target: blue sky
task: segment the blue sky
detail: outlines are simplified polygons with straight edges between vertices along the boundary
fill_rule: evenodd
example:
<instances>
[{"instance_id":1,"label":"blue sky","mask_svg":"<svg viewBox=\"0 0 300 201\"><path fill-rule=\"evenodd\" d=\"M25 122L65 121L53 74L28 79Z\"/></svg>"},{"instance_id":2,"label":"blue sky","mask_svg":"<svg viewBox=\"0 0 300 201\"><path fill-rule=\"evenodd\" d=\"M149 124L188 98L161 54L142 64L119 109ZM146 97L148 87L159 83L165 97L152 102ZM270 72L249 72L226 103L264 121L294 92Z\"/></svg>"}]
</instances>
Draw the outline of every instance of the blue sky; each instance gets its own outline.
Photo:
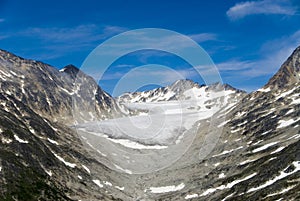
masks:
<instances>
[{"instance_id":1,"label":"blue sky","mask_svg":"<svg viewBox=\"0 0 300 201\"><path fill-rule=\"evenodd\" d=\"M261 0L257 1L215 0L205 1L195 0L175 1L139 0L81 1L34 1L0 0L0 48L10 51L23 57L42 61L59 68L71 63L79 67L90 52L105 40L122 32L134 29L147 28L160 28L172 30L189 36L202 46L210 55L220 72L223 82L228 83L238 88L250 91L257 89L264 85L296 47L300 45L300 0ZM126 72L126 68L154 62L159 64L168 65L183 73L189 78L201 82L200 77L194 77L192 73L186 73L190 66L171 55L147 51L124 56L113 64L119 68L112 67L107 71L105 79L100 84L106 91L111 92L116 81ZM167 83L173 81L166 77Z\"/></svg>"}]
</instances>

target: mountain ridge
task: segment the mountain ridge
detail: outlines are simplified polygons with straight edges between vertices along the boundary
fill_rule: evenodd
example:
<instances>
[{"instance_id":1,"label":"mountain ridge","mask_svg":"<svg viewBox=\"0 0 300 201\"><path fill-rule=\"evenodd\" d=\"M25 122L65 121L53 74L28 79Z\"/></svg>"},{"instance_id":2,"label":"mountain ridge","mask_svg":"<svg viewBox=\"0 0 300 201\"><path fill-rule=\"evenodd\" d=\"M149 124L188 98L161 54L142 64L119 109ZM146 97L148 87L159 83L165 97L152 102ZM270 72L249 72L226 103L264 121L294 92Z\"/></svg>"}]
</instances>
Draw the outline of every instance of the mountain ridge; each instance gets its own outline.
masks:
<instances>
[{"instance_id":1,"label":"mountain ridge","mask_svg":"<svg viewBox=\"0 0 300 201\"><path fill-rule=\"evenodd\" d=\"M297 83L300 81L300 46L298 47L297 47L289 57L282 65L278 71L268 82L265 87L266 88L270 86L276 87L279 88L289 85Z\"/></svg>"},{"instance_id":2,"label":"mountain ridge","mask_svg":"<svg viewBox=\"0 0 300 201\"><path fill-rule=\"evenodd\" d=\"M3 81L1 89L2 88L3 92L8 91L18 95L19 99L26 103L36 112L46 117L65 122L72 123L73 109L72 103L75 100L84 107L86 108L91 106L84 103L84 98L94 97L94 93L98 93L95 100L95 112L94 116L101 119L114 117L122 114L121 110L113 98L99 87L92 77L86 75L74 66L72 70L70 65L66 72L61 72L57 69L47 64L33 60L27 60L5 51L0 51L0 60L1 64L0 69L0 75ZM88 114L82 114L80 119L84 120L85 118L90 119L95 117ZM105 110L112 110L109 112L105 112ZM73 92L77 90L76 94ZM56 107L52 107L54 104Z\"/></svg>"},{"instance_id":3,"label":"mountain ridge","mask_svg":"<svg viewBox=\"0 0 300 201\"><path fill-rule=\"evenodd\" d=\"M120 103L131 102L158 102L162 101L181 100L188 98L183 94L192 89L198 90L202 89L206 92L213 91L213 92L222 91L232 91L238 94L246 94L244 90L237 89L228 84L215 83L210 85L200 84L189 79L181 79L183 80L178 80L167 86L157 88L150 90L138 92L127 92L123 94L116 98ZM196 97L196 94L191 95ZM189 97L192 98L194 97Z\"/></svg>"},{"instance_id":4,"label":"mountain ridge","mask_svg":"<svg viewBox=\"0 0 300 201\"><path fill-rule=\"evenodd\" d=\"M187 151L180 159L170 166L158 171L142 174L132 174L129 168L117 171L106 166L104 162L116 157L125 162L132 158L126 158L124 154L116 154L115 150L108 156L103 153L99 154L100 160L96 160L84 146L76 131L65 122L54 118L65 114L57 108L65 106L61 102L67 101L68 109L72 101L73 84L74 79L70 79L67 73L50 73L53 69L36 62L24 60L11 56L4 58L0 56L0 188L0 199L9 200L36 200L41 198L45 200L138 200L181 200L185 199L204 200L258 200L299 199L300 157L299 142L300 120L299 116L300 92L297 77L293 77L293 72L298 72L300 66L298 61L299 49L284 63L282 69L272 77L264 89L235 98L232 103L218 112L215 117L224 117L225 121L219 124L210 125L212 118L207 118L197 121L197 134L193 142ZM199 160L203 139L207 136L207 132L223 126L220 137L214 140L215 146L211 153L203 160ZM77 84L83 83L86 90L89 86L87 97L94 96L98 89L99 111L102 103L106 108L113 106L119 102L112 101L110 106L111 97L102 93L100 89L92 87L98 85L85 85L86 77L78 76ZM183 100L189 100L189 95L185 89L199 90L191 83L186 84L178 82L179 86L175 87L180 93L185 95ZM58 90L58 98L62 100L56 104L53 100L47 101L48 94L45 90L54 96ZM213 90L206 86L199 86L205 96ZM115 138L111 143L115 149L122 147L121 143L114 143L120 139ZM154 95L164 94L165 90L152 91ZM221 90L232 90L230 86L222 85ZM76 69L71 66L68 68L73 76ZM102 122L106 123L109 116L103 116ZM138 153L145 153L143 149L132 150ZM206 106L210 106L213 101L209 100ZM173 101L171 94L168 100ZM290 81L286 76L292 76ZM203 108L209 112L209 107ZM44 114L51 114L57 112L53 116ZM215 88L221 87L216 83Z\"/></svg>"}]
</instances>

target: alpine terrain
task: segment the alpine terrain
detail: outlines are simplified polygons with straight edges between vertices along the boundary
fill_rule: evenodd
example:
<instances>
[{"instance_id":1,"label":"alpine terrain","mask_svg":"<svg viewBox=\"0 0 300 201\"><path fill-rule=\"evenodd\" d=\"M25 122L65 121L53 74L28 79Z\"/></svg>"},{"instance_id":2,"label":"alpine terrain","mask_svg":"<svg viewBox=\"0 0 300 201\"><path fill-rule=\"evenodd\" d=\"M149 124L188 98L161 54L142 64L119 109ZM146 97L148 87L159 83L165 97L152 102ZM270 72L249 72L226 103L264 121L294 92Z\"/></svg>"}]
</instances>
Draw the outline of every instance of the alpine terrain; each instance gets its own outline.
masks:
<instances>
[{"instance_id":1,"label":"alpine terrain","mask_svg":"<svg viewBox=\"0 0 300 201\"><path fill-rule=\"evenodd\" d=\"M92 78L71 64L60 70L41 62L21 58L6 51L0 49L0 200L80 200L84 201L103 200L222 200L300 200L300 192L300 47L298 47L265 86L258 90L249 94L227 84L217 83L207 86L196 83L191 80L179 80L168 86L142 92L127 93L114 98L100 88Z\"/></svg>"}]
</instances>

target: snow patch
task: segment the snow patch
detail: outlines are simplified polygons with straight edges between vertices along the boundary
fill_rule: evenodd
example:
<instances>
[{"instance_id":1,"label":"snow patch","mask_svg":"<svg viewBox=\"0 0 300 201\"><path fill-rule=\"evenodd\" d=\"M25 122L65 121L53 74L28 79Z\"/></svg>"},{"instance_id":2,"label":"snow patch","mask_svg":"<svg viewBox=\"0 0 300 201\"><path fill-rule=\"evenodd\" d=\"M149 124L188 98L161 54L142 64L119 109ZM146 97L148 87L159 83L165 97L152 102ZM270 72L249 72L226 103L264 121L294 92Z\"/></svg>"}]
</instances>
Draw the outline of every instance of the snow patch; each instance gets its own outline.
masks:
<instances>
[{"instance_id":1,"label":"snow patch","mask_svg":"<svg viewBox=\"0 0 300 201\"><path fill-rule=\"evenodd\" d=\"M282 147L280 147L275 150L276 151L271 152L271 154L273 154L277 153L281 151L286 147L284 146Z\"/></svg>"},{"instance_id":2,"label":"snow patch","mask_svg":"<svg viewBox=\"0 0 300 201\"><path fill-rule=\"evenodd\" d=\"M247 180L255 176L256 175L258 174L256 173L254 173L242 179L236 180L229 183L225 185L222 185L216 188L210 188L205 191L200 195L201 197L204 196L208 195L216 191L217 190L222 190L226 189L231 188L235 185L239 183Z\"/></svg>"},{"instance_id":3,"label":"snow patch","mask_svg":"<svg viewBox=\"0 0 300 201\"><path fill-rule=\"evenodd\" d=\"M244 111L240 112L239 111L236 115L236 117L241 117L245 115L246 114L248 113Z\"/></svg>"},{"instance_id":4,"label":"snow patch","mask_svg":"<svg viewBox=\"0 0 300 201\"><path fill-rule=\"evenodd\" d=\"M295 167L296 168L292 171L287 173L285 171L289 166L282 171L281 171L279 175L269 180L263 184L259 186L255 187L252 188L247 191L247 193L248 193L259 190L271 185L277 181L282 179L300 170L300 161L295 161L292 163Z\"/></svg>"},{"instance_id":5,"label":"snow patch","mask_svg":"<svg viewBox=\"0 0 300 201\"><path fill-rule=\"evenodd\" d=\"M26 143L24 144L30 143L28 141L20 139L17 135L14 135L15 140L16 140L21 143Z\"/></svg>"},{"instance_id":6,"label":"snow patch","mask_svg":"<svg viewBox=\"0 0 300 201\"><path fill-rule=\"evenodd\" d=\"M61 90L68 94L72 96L73 94L74 96L74 92L71 92L64 88L60 87L59 87Z\"/></svg>"},{"instance_id":7,"label":"snow patch","mask_svg":"<svg viewBox=\"0 0 300 201\"><path fill-rule=\"evenodd\" d=\"M257 91L262 92L267 92L271 91L270 87L266 88L262 88L257 90Z\"/></svg>"},{"instance_id":8,"label":"snow patch","mask_svg":"<svg viewBox=\"0 0 300 201\"><path fill-rule=\"evenodd\" d=\"M251 145L256 145L261 143L262 142L264 141L262 140L260 140L256 142Z\"/></svg>"},{"instance_id":9,"label":"snow patch","mask_svg":"<svg viewBox=\"0 0 300 201\"><path fill-rule=\"evenodd\" d=\"M252 162L256 161L258 159L249 159L247 160L246 160L240 163L239 165L244 165L249 163Z\"/></svg>"},{"instance_id":10,"label":"snow patch","mask_svg":"<svg viewBox=\"0 0 300 201\"><path fill-rule=\"evenodd\" d=\"M177 191L182 190L185 186L185 184L183 183L180 184L176 186L174 185L170 186L156 187L151 187L148 189L152 192L150 193L156 193L154 194L160 193L164 193ZM145 191L147 191L146 189Z\"/></svg>"},{"instance_id":11,"label":"snow patch","mask_svg":"<svg viewBox=\"0 0 300 201\"><path fill-rule=\"evenodd\" d=\"M279 123L278 121L279 125L278 124L277 129L289 126L294 123L298 121L300 119L295 120L291 119L287 120L279 120Z\"/></svg>"},{"instance_id":12,"label":"snow patch","mask_svg":"<svg viewBox=\"0 0 300 201\"><path fill-rule=\"evenodd\" d=\"M103 181L104 184L108 186L113 186L112 183L111 183L107 181Z\"/></svg>"},{"instance_id":13,"label":"snow patch","mask_svg":"<svg viewBox=\"0 0 300 201\"><path fill-rule=\"evenodd\" d=\"M67 69L65 68L61 69L60 68L59 72L63 72Z\"/></svg>"},{"instance_id":14,"label":"snow patch","mask_svg":"<svg viewBox=\"0 0 300 201\"><path fill-rule=\"evenodd\" d=\"M260 135L265 135L273 130L269 130L267 131L266 131Z\"/></svg>"},{"instance_id":15,"label":"snow patch","mask_svg":"<svg viewBox=\"0 0 300 201\"><path fill-rule=\"evenodd\" d=\"M234 130L231 130L231 133L235 133L241 130L244 130L242 128L238 128Z\"/></svg>"},{"instance_id":16,"label":"snow patch","mask_svg":"<svg viewBox=\"0 0 300 201\"><path fill-rule=\"evenodd\" d=\"M294 188L296 185L292 185L294 186L290 186L278 192L267 195L266 197L270 197L281 194L285 193Z\"/></svg>"},{"instance_id":17,"label":"snow patch","mask_svg":"<svg viewBox=\"0 0 300 201\"><path fill-rule=\"evenodd\" d=\"M44 171L51 177L52 175L52 171L50 169L49 171L47 170Z\"/></svg>"},{"instance_id":18,"label":"snow patch","mask_svg":"<svg viewBox=\"0 0 300 201\"><path fill-rule=\"evenodd\" d=\"M222 127L227 124L230 120L228 120L223 122L217 126L218 128Z\"/></svg>"},{"instance_id":19,"label":"snow patch","mask_svg":"<svg viewBox=\"0 0 300 201\"><path fill-rule=\"evenodd\" d=\"M6 138L1 138L2 143L6 144L10 144L13 140Z\"/></svg>"},{"instance_id":20,"label":"snow patch","mask_svg":"<svg viewBox=\"0 0 300 201\"><path fill-rule=\"evenodd\" d=\"M219 178L222 179L220 178L225 178L227 176L223 173L222 173L218 175Z\"/></svg>"},{"instance_id":21,"label":"snow patch","mask_svg":"<svg viewBox=\"0 0 300 201\"><path fill-rule=\"evenodd\" d=\"M241 146L239 147L234 149L228 150L226 150L219 154L214 155L211 157L216 157L228 154L229 153L230 153L243 148L243 146Z\"/></svg>"},{"instance_id":22,"label":"snow patch","mask_svg":"<svg viewBox=\"0 0 300 201\"><path fill-rule=\"evenodd\" d=\"M84 165L81 166L90 174L91 173L89 169L89 168Z\"/></svg>"},{"instance_id":23,"label":"snow patch","mask_svg":"<svg viewBox=\"0 0 300 201\"><path fill-rule=\"evenodd\" d=\"M277 100L281 98L285 97L290 94L296 89L298 88L296 87L292 89L282 93L278 96L277 96L276 100Z\"/></svg>"},{"instance_id":24,"label":"snow patch","mask_svg":"<svg viewBox=\"0 0 300 201\"><path fill-rule=\"evenodd\" d=\"M123 172L127 173L128 174L132 174L132 171L127 169L123 169L123 168L115 164L114 165L117 169L122 171Z\"/></svg>"},{"instance_id":25,"label":"snow patch","mask_svg":"<svg viewBox=\"0 0 300 201\"><path fill-rule=\"evenodd\" d=\"M294 100L290 103L293 104L300 104L300 98L296 99L297 98L293 99Z\"/></svg>"},{"instance_id":26,"label":"snow patch","mask_svg":"<svg viewBox=\"0 0 300 201\"><path fill-rule=\"evenodd\" d=\"M95 150L104 157L107 157L107 155L98 150Z\"/></svg>"},{"instance_id":27,"label":"snow patch","mask_svg":"<svg viewBox=\"0 0 300 201\"><path fill-rule=\"evenodd\" d=\"M253 150L252 149L252 153L256 153L264 150L279 143L280 142L273 142L266 144L260 147Z\"/></svg>"},{"instance_id":28,"label":"snow patch","mask_svg":"<svg viewBox=\"0 0 300 201\"><path fill-rule=\"evenodd\" d=\"M185 197L186 201L188 199L197 198L198 196L198 194L188 194L190 195L186 195Z\"/></svg>"},{"instance_id":29,"label":"snow patch","mask_svg":"<svg viewBox=\"0 0 300 201\"><path fill-rule=\"evenodd\" d=\"M115 188L121 191L122 191L126 188L125 187L115 186Z\"/></svg>"},{"instance_id":30,"label":"snow patch","mask_svg":"<svg viewBox=\"0 0 300 201\"><path fill-rule=\"evenodd\" d=\"M48 141L53 144L58 145L60 144L56 142L56 141L49 138L47 138Z\"/></svg>"},{"instance_id":31,"label":"snow patch","mask_svg":"<svg viewBox=\"0 0 300 201\"><path fill-rule=\"evenodd\" d=\"M31 127L29 125L29 131L33 134L35 134L35 130Z\"/></svg>"},{"instance_id":32,"label":"snow patch","mask_svg":"<svg viewBox=\"0 0 300 201\"><path fill-rule=\"evenodd\" d=\"M129 139L118 139L106 138L113 142L119 144L120 144L126 147L134 149L164 149L168 148L168 146L154 145L144 145L140 143L128 140Z\"/></svg>"},{"instance_id":33,"label":"snow patch","mask_svg":"<svg viewBox=\"0 0 300 201\"><path fill-rule=\"evenodd\" d=\"M76 164L65 161L64 159L53 152L52 152L56 158L60 160L62 162L67 166L73 168L77 167L76 166Z\"/></svg>"},{"instance_id":34,"label":"snow patch","mask_svg":"<svg viewBox=\"0 0 300 201\"><path fill-rule=\"evenodd\" d=\"M269 161L271 161L276 159L278 157L273 157L268 160Z\"/></svg>"},{"instance_id":35,"label":"snow patch","mask_svg":"<svg viewBox=\"0 0 300 201\"><path fill-rule=\"evenodd\" d=\"M287 112L285 115L286 115L290 114L294 112L294 109L293 108L288 111Z\"/></svg>"},{"instance_id":36,"label":"snow patch","mask_svg":"<svg viewBox=\"0 0 300 201\"><path fill-rule=\"evenodd\" d=\"M235 193L236 192L232 193L227 196L223 199L220 201L225 201L229 198L232 197Z\"/></svg>"},{"instance_id":37,"label":"snow patch","mask_svg":"<svg viewBox=\"0 0 300 201\"><path fill-rule=\"evenodd\" d=\"M101 188L103 187L103 183L102 185L101 182L98 180L92 180L95 184Z\"/></svg>"}]
</instances>

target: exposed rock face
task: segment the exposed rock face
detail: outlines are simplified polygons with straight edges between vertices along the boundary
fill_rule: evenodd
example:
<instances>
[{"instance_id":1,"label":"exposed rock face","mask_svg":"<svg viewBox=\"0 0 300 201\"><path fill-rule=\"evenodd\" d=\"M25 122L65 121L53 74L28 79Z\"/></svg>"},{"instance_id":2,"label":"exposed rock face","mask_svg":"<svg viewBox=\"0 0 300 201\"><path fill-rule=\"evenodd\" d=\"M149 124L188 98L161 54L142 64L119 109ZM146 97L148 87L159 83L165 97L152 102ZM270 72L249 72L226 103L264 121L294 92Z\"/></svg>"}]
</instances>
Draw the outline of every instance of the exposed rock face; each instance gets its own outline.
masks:
<instances>
[{"instance_id":1,"label":"exposed rock face","mask_svg":"<svg viewBox=\"0 0 300 201\"><path fill-rule=\"evenodd\" d=\"M76 133L76 132L67 127L40 116L21 102L10 96L7 98L0 95L1 106L0 111L0 177L1 189L0 200L46 200L50 201L57 200L115 200L114 196L106 195L104 191L95 188L93 180L98 179L94 174L98 175L102 174L109 175L107 168L90 157L88 152L82 148L81 142ZM111 178L103 177L102 180L114 180ZM88 172L93 171L93 175Z\"/></svg>"},{"instance_id":2,"label":"exposed rock face","mask_svg":"<svg viewBox=\"0 0 300 201\"><path fill-rule=\"evenodd\" d=\"M92 78L82 73L75 66L67 66L61 71L41 62L23 59L1 49L0 54L0 140L1 147L0 152L0 179L1 187L0 200L39 200L41 196L43 200L69 200L78 198L78 191L82 192L79 198L84 198L84 194L88 194L89 200L114 200L111 196L96 192L90 194L87 192L93 192L93 183L91 178L88 183L82 181L78 178L91 177L83 167L84 164L92 169L93 165L97 167L96 171L105 172L105 167L89 157L88 152L83 148L75 130L71 129L65 125L74 124L74 110L73 106L74 100L86 104L83 99L85 94L89 99L92 95L95 100L92 105L95 115L85 115L81 120L103 119L123 115L114 99L100 88ZM76 94L80 97L73 97L75 89L79 89ZM75 88L74 83L76 83L78 88ZM90 107L88 104L83 106Z\"/></svg>"},{"instance_id":3,"label":"exposed rock face","mask_svg":"<svg viewBox=\"0 0 300 201\"><path fill-rule=\"evenodd\" d=\"M297 47L299 48L295 49L291 56L284 63L276 74L271 78L266 86L266 87L279 88L286 87L284 86L295 84L299 84L300 76L300 47Z\"/></svg>"},{"instance_id":4,"label":"exposed rock face","mask_svg":"<svg viewBox=\"0 0 300 201\"><path fill-rule=\"evenodd\" d=\"M200 85L191 80L179 80L168 86L159 88L147 91L142 92L126 93L116 98L121 103L125 103L132 102L130 103L149 102L159 102L164 101L179 100L196 99L202 96L209 96L210 92L218 92L220 91L225 93L231 91L233 94L230 96L240 98L246 94L246 92L237 89L227 84L222 85L222 84L217 83L213 85L208 86L204 85Z\"/></svg>"},{"instance_id":5,"label":"exposed rock face","mask_svg":"<svg viewBox=\"0 0 300 201\"><path fill-rule=\"evenodd\" d=\"M0 200L158 200L279 200L300 200L300 148L300 98L299 75L300 64L299 60L300 48L297 48L265 87L248 95L227 85L200 86L190 81L179 81L170 86L145 92L129 93L117 98L122 102L152 102L156 103L181 99L188 100L194 95L198 98L206 97L219 90L229 92L228 106L218 112L214 117L226 117L226 121L219 125L210 125L211 119L199 120L198 132L192 144L184 156L167 168L152 173L135 175L128 170L122 173L106 167L101 161L110 160L104 154L99 162L95 160L83 146L75 130L69 127L74 101L83 101L85 97L95 97L93 115L77 113L82 120L103 119L125 114L119 104L106 93L90 78L73 66L67 66L61 72L43 63L20 58L4 51L0 51ZM199 160L203 140L211 130L223 125L223 132L211 153L203 160ZM80 95L74 99L73 88ZM208 106L214 103L213 99L203 105ZM122 160L131 160L119 154ZM82 108L90 108L88 104ZM114 144L115 148L122 145Z\"/></svg>"},{"instance_id":6,"label":"exposed rock face","mask_svg":"<svg viewBox=\"0 0 300 201\"><path fill-rule=\"evenodd\" d=\"M43 63L31 60L27 60L16 56L8 52L1 50L0 53L0 65L1 91L3 95L11 95L29 107L34 111L42 116L50 119L54 121L61 121L68 124L73 124L74 102L78 103L83 108L93 107L94 115L82 114L81 120L90 120L110 118L121 114L120 108L112 97L102 90L93 79L80 71L74 66L70 65L59 71L55 68ZM87 101L84 98L93 98L93 102Z\"/></svg>"}]
</instances>

